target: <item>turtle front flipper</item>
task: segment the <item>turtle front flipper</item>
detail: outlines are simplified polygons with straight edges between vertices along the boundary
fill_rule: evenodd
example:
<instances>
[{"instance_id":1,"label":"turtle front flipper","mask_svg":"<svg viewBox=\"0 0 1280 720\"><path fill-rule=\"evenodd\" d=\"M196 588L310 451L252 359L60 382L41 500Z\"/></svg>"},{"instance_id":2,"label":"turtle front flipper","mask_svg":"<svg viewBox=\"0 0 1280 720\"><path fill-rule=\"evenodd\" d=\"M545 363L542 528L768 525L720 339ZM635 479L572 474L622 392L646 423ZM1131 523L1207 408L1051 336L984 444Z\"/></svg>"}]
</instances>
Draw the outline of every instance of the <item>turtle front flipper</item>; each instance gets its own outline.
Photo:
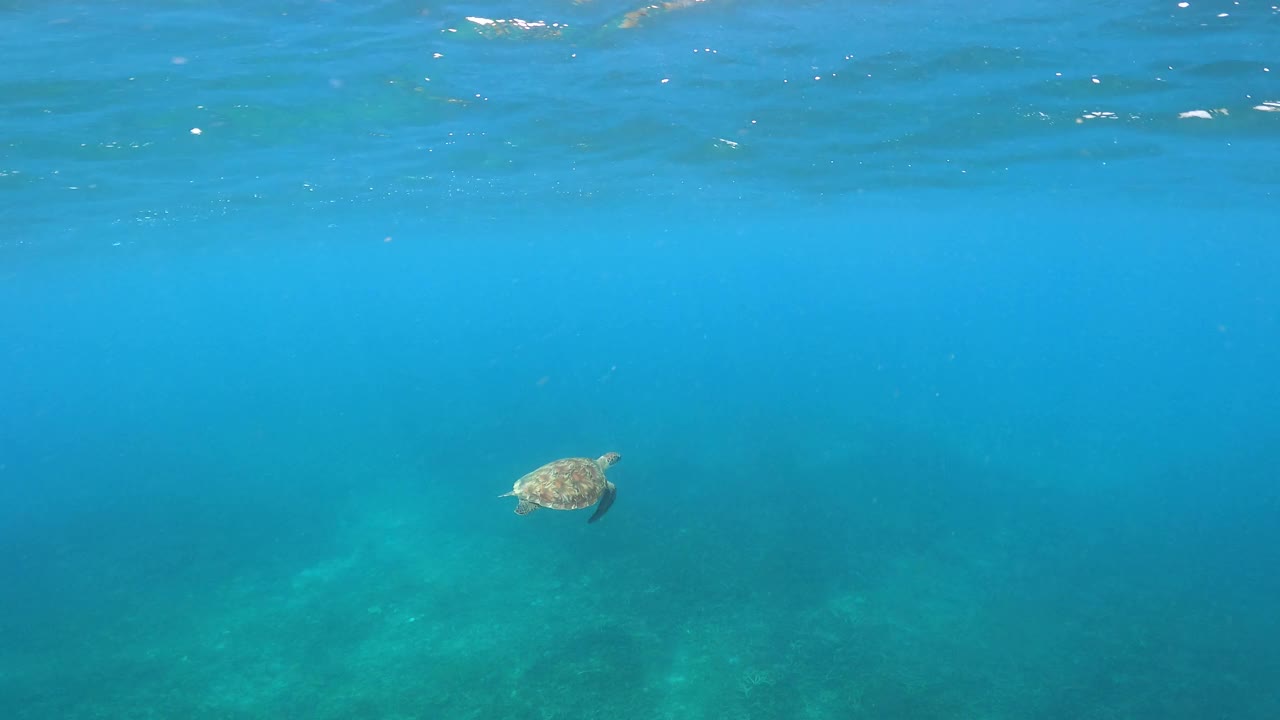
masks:
<instances>
[{"instance_id":1,"label":"turtle front flipper","mask_svg":"<svg viewBox=\"0 0 1280 720\"><path fill-rule=\"evenodd\" d=\"M524 516L529 514L538 509L539 505L524 499L520 499L514 511L518 515Z\"/></svg>"},{"instance_id":2,"label":"turtle front flipper","mask_svg":"<svg viewBox=\"0 0 1280 720\"><path fill-rule=\"evenodd\" d=\"M610 508L616 497L616 486L611 482L606 481L606 487L598 503L595 511L588 520L588 524L593 523L602 517Z\"/></svg>"}]
</instances>

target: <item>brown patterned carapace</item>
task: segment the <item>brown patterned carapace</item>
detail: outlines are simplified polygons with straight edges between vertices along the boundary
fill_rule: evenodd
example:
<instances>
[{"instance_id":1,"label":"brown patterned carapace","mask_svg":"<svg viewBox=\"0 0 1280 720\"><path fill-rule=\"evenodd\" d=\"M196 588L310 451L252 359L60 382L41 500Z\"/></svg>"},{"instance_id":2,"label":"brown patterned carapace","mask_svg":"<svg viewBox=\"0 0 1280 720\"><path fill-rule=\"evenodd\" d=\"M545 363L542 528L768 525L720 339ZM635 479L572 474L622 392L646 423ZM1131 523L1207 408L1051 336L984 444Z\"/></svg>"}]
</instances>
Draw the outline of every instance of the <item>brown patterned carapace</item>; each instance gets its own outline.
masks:
<instances>
[{"instance_id":1,"label":"brown patterned carapace","mask_svg":"<svg viewBox=\"0 0 1280 720\"><path fill-rule=\"evenodd\" d=\"M606 480L604 470L621 460L617 452L610 452L595 460L584 458L569 458L550 462L525 475L515 482L512 491L503 496L515 495L521 502L517 509L517 514L527 514L537 508L528 505L561 510L574 510L586 508L596 503L607 492L613 492L612 484Z\"/></svg>"}]
</instances>

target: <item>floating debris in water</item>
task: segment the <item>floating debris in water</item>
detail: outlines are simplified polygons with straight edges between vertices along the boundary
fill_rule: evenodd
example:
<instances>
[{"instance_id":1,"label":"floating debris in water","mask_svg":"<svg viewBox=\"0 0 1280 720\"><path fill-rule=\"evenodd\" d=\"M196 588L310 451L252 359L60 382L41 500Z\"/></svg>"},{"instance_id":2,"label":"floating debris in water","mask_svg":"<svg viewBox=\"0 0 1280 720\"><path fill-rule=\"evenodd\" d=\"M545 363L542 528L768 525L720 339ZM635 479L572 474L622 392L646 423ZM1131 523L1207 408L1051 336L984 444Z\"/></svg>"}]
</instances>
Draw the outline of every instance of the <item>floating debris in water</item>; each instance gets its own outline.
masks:
<instances>
[{"instance_id":1,"label":"floating debris in water","mask_svg":"<svg viewBox=\"0 0 1280 720\"><path fill-rule=\"evenodd\" d=\"M1212 119L1216 116L1220 115L1224 116L1230 114L1227 108L1219 108L1212 110L1206 110L1200 109L1178 113L1179 119Z\"/></svg>"},{"instance_id":2,"label":"floating debris in water","mask_svg":"<svg viewBox=\"0 0 1280 720\"><path fill-rule=\"evenodd\" d=\"M689 7L706 1L704 0L670 0L665 2L647 5L641 8L626 13L617 23L616 27L623 29L630 29L639 26L643 20L652 15L661 14Z\"/></svg>"},{"instance_id":3,"label":"floating debris in water","mask_svg":"<svg viewBox=\"0 0 1280 720\"><path fill-rule=\"evenodd\" d=\"M524 37L537 39L550 38L559 38L569 26L563 23L538 20L529 21L518 18L504 19L495 19L468 15L465 20L471 23L469 34L486 38L511 37ZM449 28L445 32L458 33L458 28Z\"/></svg>"}]
</instances>

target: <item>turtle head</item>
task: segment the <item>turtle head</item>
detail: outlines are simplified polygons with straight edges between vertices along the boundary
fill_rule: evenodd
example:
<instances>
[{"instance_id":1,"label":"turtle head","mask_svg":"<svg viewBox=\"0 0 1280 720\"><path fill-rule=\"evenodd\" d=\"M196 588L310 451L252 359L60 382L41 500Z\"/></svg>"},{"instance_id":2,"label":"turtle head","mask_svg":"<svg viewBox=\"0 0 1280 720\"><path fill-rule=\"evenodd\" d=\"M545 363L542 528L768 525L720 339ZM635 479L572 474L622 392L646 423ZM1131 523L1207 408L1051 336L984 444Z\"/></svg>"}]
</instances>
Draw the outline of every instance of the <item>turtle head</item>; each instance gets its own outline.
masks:
<instances>
[{"instance_id":1,"label":"turtle head","mask_svg":"<svg viewBox=\"0 0 1280 720\"><path fill-rule=\"evenodd\" d=\"M596 461L600 468L603 470L607 469L618 462L621 457L619 453L615 452L608 452L602 456Z\"/></svg>"}]
</instances>

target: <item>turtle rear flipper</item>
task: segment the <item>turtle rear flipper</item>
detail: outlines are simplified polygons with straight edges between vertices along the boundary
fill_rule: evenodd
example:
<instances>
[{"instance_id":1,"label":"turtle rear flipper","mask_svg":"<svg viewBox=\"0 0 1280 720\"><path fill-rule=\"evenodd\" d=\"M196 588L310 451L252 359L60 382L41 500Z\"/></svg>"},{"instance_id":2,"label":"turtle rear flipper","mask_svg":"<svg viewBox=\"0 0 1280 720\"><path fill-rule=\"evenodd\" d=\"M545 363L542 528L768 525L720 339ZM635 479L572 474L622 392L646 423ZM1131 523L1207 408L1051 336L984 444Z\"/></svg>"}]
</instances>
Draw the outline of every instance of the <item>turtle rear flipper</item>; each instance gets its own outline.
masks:
<instances>
[{"instance_id":1,"label":"turtle rear flipper","mask_svg":"<svg viewBox=\"0 0 1280 720\"><path fill-rule=\"evenodd\" d=\"M587 520L588 524L593 523L602 517L609 509L613 503L616 497L616 486L611 482L606 482L606 487L598 503L595 511L592 516Z\"/></svg>"},{"instance_id":2,"label":"turtle rear flipper","mask_svg":"<svg viewBox=\"0 0 1280 720\"><path fill-rule=\"evenodd\" d=\"M527 515L538 509L539 505L524 499L520 499L519 502L514 511L518 515Z\"/></svg>"}]
</instances>

